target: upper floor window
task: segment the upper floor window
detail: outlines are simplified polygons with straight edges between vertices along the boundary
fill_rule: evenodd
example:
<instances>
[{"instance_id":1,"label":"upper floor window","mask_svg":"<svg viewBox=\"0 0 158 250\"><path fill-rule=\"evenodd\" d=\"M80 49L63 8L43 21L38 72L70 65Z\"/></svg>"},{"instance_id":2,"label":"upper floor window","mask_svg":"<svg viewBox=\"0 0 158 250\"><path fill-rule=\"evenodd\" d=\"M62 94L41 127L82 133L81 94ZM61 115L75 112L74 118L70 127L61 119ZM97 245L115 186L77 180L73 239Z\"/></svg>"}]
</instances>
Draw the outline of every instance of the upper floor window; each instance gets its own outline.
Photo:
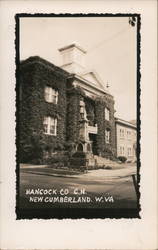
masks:
<instances>
[{"instance_id":1,"label":"upper floor window","mask_svg":"<svg viewBox=\"0 0 158 250\"><path fill-rule=\"evenodd\" d=\"M47 86L46 88L45 86L44 93L45 99L47 102L57 104L58 100L58 91L56 91L56 90L52 88Z\"/></svg>"},{"instance_id":2,"label":"upper floor window","mask_svg":"<svg viewBox=\"0 0 158 250\"><path fill-rule=\"evenodd\" d=\"M106 143L110 143L110 131L111 130L107 129L105 131L105 141Z\"/></svg>"},{"instance_id":3,"label":"upper floor window","mask_svg":"<svg viewBox=\"0 0 158 250\"><path fill-rule=\"evenodd\" d=\"M131 139L131 131L127 131L127 139Z\"/></svg>"},{"instance_id":4,"label":"upper floor window","mask_svg":"<svg viewBox=\"0 0 158 250\"><path fill-rule=\"evenodd\" d=\"M105 109L105 120L108 120L109 122L110 118L110 113L108 109L106 107Z\"/></svg>"},{"instance_id":5,"label":"upper floor window","mask_svg":"<svg viewBox=\"0 0 158 250\"><path fill-rule=\"evenodd\" d=\"M44 118L44 123L43 121L44 127L44 132L45 134L54 135L56 136L57 132L57 119L49 116L45 117Z\"/></svg>"},{"instance_id":6,"label":"upper floor window","mask_svg":"<svg viewBox=\"0 0 158 250\"><path fill-rule=\"evenodd\" d=\"M124 129L120 129L120 138L124 138Z\"/></svg>"}]
</instances>

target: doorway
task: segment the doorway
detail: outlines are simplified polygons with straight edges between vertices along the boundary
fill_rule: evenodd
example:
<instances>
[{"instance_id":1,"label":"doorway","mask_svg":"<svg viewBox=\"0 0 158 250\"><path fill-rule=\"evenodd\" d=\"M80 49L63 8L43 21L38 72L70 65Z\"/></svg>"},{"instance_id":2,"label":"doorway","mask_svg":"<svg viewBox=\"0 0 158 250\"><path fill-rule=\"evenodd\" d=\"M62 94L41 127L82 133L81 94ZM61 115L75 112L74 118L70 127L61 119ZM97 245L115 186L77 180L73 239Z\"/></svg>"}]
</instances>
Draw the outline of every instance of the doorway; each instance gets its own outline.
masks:
<instances>
[{"instance_id":1,"label":"doorway","mask_svg":"<svg viewBox=\"0 0 158 250\"><path fill-rule=\"evenodd\" d=\"M77 146L77 151L79 152L83 152L83 146L80 142Z\"/></svg>"},{"instance_id":2,"label":"doorway","mask_svg":"<svg viewBox=\"0 0 158 250\"><path fill-rule=\"evenodd\" d=\"M92 140L92 153L95 155L97 155L97 149L96 145L97 147L96 138L96 134L93 134L89 133L89 138L91 142Z\"/></svg>"}]
</instances>

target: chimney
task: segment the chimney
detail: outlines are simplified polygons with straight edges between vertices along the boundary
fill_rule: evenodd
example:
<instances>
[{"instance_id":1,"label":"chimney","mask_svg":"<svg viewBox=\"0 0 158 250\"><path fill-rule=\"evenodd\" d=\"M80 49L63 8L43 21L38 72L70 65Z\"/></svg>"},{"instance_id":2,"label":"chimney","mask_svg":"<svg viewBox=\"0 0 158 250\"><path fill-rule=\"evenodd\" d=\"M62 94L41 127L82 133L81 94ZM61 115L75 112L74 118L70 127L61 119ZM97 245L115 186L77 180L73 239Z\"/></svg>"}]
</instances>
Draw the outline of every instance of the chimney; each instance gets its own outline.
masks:
<instances>
[{"instance_id":1,"label":"chimney","mask_svg":"<svg viewBox=\"0 0 158 250\"><path fill-rule=\"evenodd\" d=\"M72 44L61 48L59 50L60 54L61 52L63 63L61 67L70 73L77 74L81 73L84 69L84 62L86 51L80 47L80 46L75 43Z\"/></svg>"}]
</instances>

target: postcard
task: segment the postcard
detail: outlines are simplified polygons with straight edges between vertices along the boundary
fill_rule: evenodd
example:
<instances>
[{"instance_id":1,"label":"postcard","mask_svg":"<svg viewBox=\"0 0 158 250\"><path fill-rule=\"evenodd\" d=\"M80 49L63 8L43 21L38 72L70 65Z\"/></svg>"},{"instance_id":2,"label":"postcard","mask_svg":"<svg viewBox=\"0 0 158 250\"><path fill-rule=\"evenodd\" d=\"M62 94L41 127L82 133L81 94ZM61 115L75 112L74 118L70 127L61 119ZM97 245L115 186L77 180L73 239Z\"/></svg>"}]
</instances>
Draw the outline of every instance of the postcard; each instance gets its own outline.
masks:
<instances>
[{"instance_id":1,"label":"postcard","mask_svg":"<svg viewBox=\"0 0 158 250\"><path fill-rule=\"evenodd\" d=\"M0 46L1 52L1 119L1 216L2 238L1 249L157 249L157 238L157 190L157 130L156 123L157 113L156 78L157 74L156 49L156 1L79 1L1 1L1 28L2 38Z\"/></svg>"}]
</instances>

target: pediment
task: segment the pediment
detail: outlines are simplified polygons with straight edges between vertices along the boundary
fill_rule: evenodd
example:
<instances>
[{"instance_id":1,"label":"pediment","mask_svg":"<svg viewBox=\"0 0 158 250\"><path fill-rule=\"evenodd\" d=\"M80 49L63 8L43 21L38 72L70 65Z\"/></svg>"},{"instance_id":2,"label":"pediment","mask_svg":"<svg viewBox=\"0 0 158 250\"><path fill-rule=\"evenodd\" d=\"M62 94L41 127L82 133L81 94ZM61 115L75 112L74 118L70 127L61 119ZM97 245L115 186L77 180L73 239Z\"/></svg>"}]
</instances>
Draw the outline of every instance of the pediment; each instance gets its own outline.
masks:
<instances>
[{"instance_id":1,"label":"pediment","mask_svg":"<svg viewBox=\"0 0 158 250\"><path fill-rule=\"evenodd\" d=\"M105 90L104 84L103 82L95 71L87 71L89 72L85 72L80 75L80 76L86 80L93 85L104 90Z\"/></svg>"}]
</instances>

